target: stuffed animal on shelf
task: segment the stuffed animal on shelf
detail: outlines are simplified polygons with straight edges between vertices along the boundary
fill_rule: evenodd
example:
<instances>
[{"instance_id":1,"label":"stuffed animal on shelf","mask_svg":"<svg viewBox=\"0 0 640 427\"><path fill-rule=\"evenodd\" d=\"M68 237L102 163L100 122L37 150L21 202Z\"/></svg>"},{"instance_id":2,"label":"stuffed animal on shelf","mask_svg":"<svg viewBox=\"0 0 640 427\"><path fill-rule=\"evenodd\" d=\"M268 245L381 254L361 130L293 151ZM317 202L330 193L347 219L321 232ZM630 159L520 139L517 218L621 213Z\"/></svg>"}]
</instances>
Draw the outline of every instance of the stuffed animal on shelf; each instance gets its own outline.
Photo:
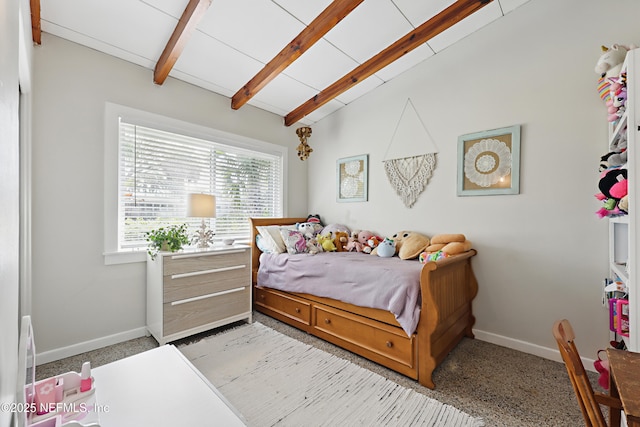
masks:
<instances>
[{"instance_id":1,"label":"stuffed animal on shelf","mask_svg":"<svg viewBox=\"0 0 640 427\"><path fill-rule=\"evenodd\" d=\"M396 250L396 246L393 240L389 238L386 238L377 246L376 251L377 255L381 257L394 257Z\"/></svg>"},{"instance_id":2,"label":"stuffed animal on shelf","mask_svg":"<svg viewBox=\"0 0 640 427\"><path fill-rule=\"evenodd\" d=\"M602 172L598 185L601 192L595 195L598 199L604 201L604 206L595 212L599 218L618 216L628 212L628 191L627 170L623 168L611 168Z\"/></svg>"},{"instance_id":3,"label":"stuffed animal on shelf","mask_svg":"<svg viewBox=\"0 0 640 427\"><path fill-rule=\"evenodd\" d=\"M628 160L627 148L626 129L621 132L620 137L611 142L610 148L610 152L601 157L600 161L599 170L601 173L607 169L624 165Z\"/></svg>"},{"instance_id":4,"label":"stuffed animal on shelf","mask_svg":"<svg viewBox=\"0 0 640 427\"><path fill-rule=\"evenodd\" d=\"M626 55L628 51L638 47L634 45L625 46L620 44L615 44L610 47L601 46L602 53L595 66L595 72L600 76L597 85L598 94L610 110L613 106L613 97L618 88L612 89L612 85L615 86L616 82L619 78L620 74ZM616 121L622 114L618 115L618 111L616 108L613 113L609 112L608 117L609 121Z\"/></svg>"},{"instance_id":5,"label":"stuffed animal on shelf","mask_svg":"<svg viewBox=\"0 0 640 427\"><path fill-rule=\"evenodd\" d=\"M625 46L618 44L613 44L611 47L601 46L602 53L597 62L595 68L595 72L603 78L617 78L619 75L626 56L627 52L636 47L633 45L629 46Z\"/></svg>"},{"instance_id":6,"label":"stuffed animal on shelf","mask_svg":"<svg viewBox=\"0 0 640 427\"><path fill-rule=\"evenodd\" d=\"M465 234L439 234L432 237L431 243L424 252L433 253L440 251L444 252L448 256L455 255L470 250L472 246L471 242L467 240Z\"/></svg>"}]
</instances>

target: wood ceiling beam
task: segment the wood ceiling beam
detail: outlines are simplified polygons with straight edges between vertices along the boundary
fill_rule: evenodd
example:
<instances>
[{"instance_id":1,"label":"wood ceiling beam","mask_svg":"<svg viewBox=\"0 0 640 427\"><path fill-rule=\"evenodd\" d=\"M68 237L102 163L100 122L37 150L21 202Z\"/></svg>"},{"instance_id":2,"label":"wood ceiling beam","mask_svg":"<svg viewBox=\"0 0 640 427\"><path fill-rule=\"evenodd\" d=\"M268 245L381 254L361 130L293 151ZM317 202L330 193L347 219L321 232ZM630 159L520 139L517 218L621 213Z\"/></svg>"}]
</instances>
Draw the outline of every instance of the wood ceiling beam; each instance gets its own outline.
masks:
<instances>
[{"instance_id":1,"label":"wood ceiling beam","mask_svg":"<svg viewBox=\"0 0 640 427\"><path fill-rule=\"evenodd\" d=\"M190 0L177 25L154 69L154 84L162 85L184 49L189 39L206 12L210 5L212 0Z\"/></svg>"},{"instance_id":2,"label":"wood ceiling beam","mask_svg":"<svg viewBox=\"0 0 640 427\"><path fill-rule=\"evenodd\" d=\"M404 55L480 9L494 0L459 0L398 40L391 45L350 72L285 116L285 126L289 126L296 122L381 69L395 61Z\"/></svg>"},{"instance_id":3,"label":"wood ceiling beam","mask_svg":"<svg viewBox=\"0 0 640 427\"><path fill-rule=\"evenodd\" d=\"M335 0L321 13L301 32L286 46L260 71L232 97L232 109L238 109L246 103L265 86L319 40L364 0Z\"/></svg>"},{"instance_id":4,"label":"wood ceiling beam","mask_svg":"<svg viewBox=\"0 0 640 427\"><path fill-rule=\"evenodd\" d=\"M40 0L30 0L31 17L32 37L34 43L41 46L41 9Z\"/></svg>"}]
</instances>

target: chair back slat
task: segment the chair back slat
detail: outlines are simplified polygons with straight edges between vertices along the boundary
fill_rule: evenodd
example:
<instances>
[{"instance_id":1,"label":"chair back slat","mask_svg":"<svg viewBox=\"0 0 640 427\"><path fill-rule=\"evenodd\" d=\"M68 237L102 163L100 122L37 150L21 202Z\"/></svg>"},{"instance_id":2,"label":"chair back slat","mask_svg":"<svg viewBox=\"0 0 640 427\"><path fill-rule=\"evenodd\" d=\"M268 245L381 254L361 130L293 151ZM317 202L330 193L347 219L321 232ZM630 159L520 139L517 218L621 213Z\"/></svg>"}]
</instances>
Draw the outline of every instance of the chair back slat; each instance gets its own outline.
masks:
<instances>
[{"instance_id":1,"label":"chair back slat","mask_svg":"<svg viewBox=\"0 0 640 427\"><path fill-rule=\"evenodd\" d=\"M553 327L553 334L557 342L559 350L564 361L579 404L587 427L606 427L607 425L599 405L595 397L594 392L580 357L574 341L575 335L572 327L568 320L564 319L556 322Z\"/></svg>"}]
</instances>

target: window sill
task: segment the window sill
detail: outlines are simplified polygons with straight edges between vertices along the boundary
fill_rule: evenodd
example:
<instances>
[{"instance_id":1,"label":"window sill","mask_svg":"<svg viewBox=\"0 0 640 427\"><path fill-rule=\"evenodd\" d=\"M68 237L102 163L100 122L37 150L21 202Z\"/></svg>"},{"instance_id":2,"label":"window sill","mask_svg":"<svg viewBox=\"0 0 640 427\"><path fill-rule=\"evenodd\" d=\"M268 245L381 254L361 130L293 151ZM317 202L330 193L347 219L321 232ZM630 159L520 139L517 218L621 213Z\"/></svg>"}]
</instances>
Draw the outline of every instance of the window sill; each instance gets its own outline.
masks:
<instances>
[{"instance_id":1,"label":"window sill","mask_svg":"<svg viewBox=\"0 0 640 427\"><path fill-rule=\"evenodd\" d=\"M146 262L147 255L146 250L139 250L124 251L118 252L107 252L103 253L105 265L112 265L132 263L142 262Z\"/></svg>"}]
</instances>

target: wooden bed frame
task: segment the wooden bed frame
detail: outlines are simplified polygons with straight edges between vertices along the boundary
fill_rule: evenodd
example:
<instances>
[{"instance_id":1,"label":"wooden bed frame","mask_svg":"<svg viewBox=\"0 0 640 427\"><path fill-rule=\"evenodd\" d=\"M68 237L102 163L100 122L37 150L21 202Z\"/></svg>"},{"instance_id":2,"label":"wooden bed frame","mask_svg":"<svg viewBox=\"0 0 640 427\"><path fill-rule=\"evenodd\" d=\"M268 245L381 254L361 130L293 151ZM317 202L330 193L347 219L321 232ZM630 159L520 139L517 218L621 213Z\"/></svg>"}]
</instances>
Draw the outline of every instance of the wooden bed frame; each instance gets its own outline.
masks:
<instances>
[{"instance_id":1,"label":"wooden bed frame","mask_svg":"<svg viewBox=\"0 0 640 427\"><path fill-rule=\"evenodd\" d=\"M282 291L258 286L257 279L260 251L256 245L257 226L276 225L288 225L306 221L306 218L252 218L252 273L254 308L258 311L316 336L416 380L422 385L432 389L436 387L431 376L434 370L464 336L474 338L472 328L475 322L472 312L472 302L477 294L478 286L471 265L471 259L477 252L473 250L435 262L429 262L423 267L420 278L422 299L421 316L415 333L409 338L390 311L362 307L327 298L306 294Z\"/></svg>"}]
</instances>

